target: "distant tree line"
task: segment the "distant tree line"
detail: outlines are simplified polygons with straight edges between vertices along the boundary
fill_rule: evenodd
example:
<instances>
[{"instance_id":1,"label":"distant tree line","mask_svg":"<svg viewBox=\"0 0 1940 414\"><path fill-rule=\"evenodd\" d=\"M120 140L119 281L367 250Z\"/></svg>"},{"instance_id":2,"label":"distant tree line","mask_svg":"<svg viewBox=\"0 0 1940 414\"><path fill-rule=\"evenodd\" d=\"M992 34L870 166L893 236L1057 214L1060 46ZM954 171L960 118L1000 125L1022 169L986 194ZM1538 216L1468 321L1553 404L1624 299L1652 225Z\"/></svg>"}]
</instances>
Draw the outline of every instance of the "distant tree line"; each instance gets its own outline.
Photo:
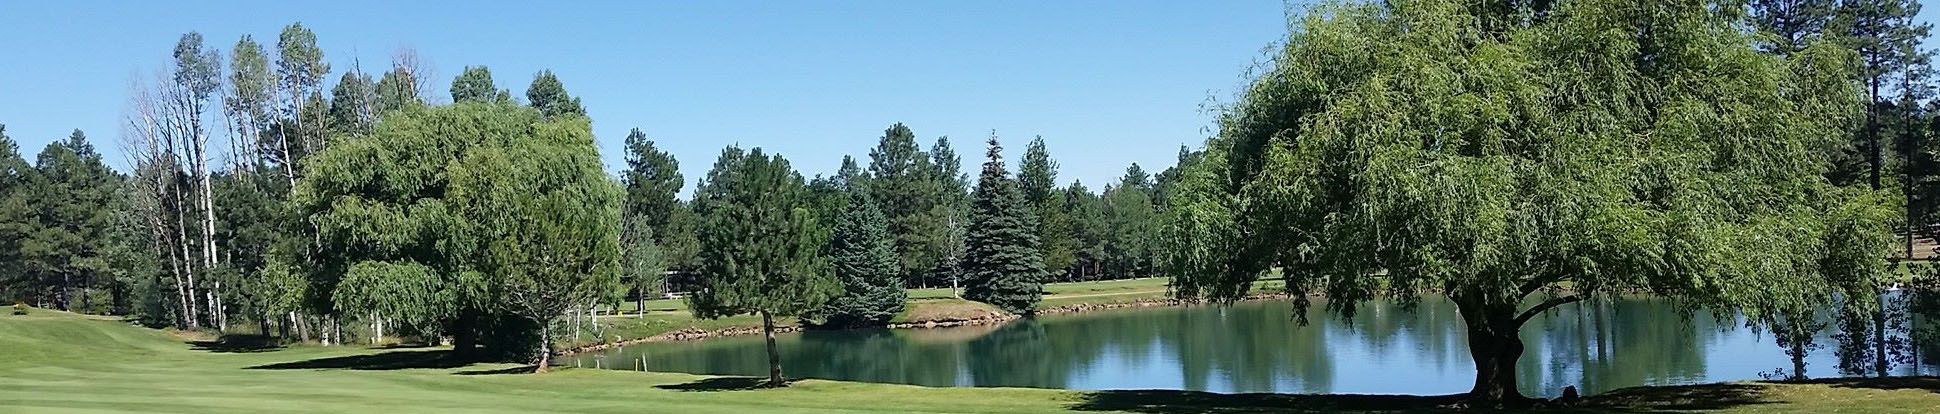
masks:
<instances>
[{"instance_id":1,"label":"distant tree line","mask_svg":"<svg viewBox=\"0 0 1940 414\"><path fill-rule=\"evenodd\" d=\"M799 316L829 326L878 326L904 308L905 288L946 287L1013 312L1033 313L1045 282L1156 276L1157 225L1178 168L1153 176L1136 164L1098 193L1080 182L1058 186L1058 167L1042 137L1030 141L1015 173L1006 167L994 132L974 183L946 136L923 148L910 128L896 123L883 131L865 164L847 156L834 174L803 178L778 154L728 147L686 201L678 161L637 127L623 139L626 163L616 177L601 170L584 106L550 70L535 74L521 99L499 86L486 66L465 66L444 91L433 91L433 67L405 49L375 75L356 65L336 75L310 28L291 23L267 45L245 34L224 54L194 31L179 37L168 64L131 88L118 144L127 154L125 173L111 168L82 131L50 144L30 164L0 128L0 291L8 299L46 308L132 316L148 325L247 333L334 344L402 336L435 343L448 338L462 352L497 358L544 358L560 316L685 291L700 316ZM1200 155L1181 148L1182 165Z\"/></svg>"}]
</instances>

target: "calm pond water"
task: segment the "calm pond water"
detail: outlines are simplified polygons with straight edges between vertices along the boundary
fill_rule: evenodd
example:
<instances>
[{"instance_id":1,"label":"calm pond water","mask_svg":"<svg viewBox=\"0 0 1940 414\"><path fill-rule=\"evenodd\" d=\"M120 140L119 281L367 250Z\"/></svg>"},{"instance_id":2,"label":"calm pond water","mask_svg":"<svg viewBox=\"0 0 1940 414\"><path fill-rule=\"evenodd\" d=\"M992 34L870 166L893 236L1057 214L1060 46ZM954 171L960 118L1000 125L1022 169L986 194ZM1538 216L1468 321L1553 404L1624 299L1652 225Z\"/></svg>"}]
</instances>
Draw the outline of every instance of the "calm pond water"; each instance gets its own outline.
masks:
<instances>
[{"instance_id":1,"label":"calm pond water","mask_svg":"<svg viewBox=\"0 0 1940 414\"><path fill-rule=\"evenodd\" d=\"M1287 301L1253 301L1227 307L1201 306L1117 310L1019 320L998 326L895 330L812 331L777 336L788 376L934 386L1005 386L1075 389L1164 389L1227 392L1437 394L1467 392L1474 376L1462 324L1451 302L1428 299L1414 313L1383 302L1367 303L1352 322L1321 314L1316 302L1310 326L1295 325ZM1792 366L1769 332L1754 332L1735 319L1721 322L1704 313L1687 319L1663 302L1644 299L1625 299L1594 304L1569 305L1530 322L1522 331L1527 348L1518 368L1524 394L1554 396L1570 384L1589 394L1622 387L1761 379L1759 373ZM765 346L759 335L693 341L644 344L567 358L564 364L591 367L729 375L766 376ZM1837 376L1835 352L1823 348L1807 359L1812 376ZM1933 364L1920 367L1927 374L1940 373Z\"/></svg>"}]
</instances>

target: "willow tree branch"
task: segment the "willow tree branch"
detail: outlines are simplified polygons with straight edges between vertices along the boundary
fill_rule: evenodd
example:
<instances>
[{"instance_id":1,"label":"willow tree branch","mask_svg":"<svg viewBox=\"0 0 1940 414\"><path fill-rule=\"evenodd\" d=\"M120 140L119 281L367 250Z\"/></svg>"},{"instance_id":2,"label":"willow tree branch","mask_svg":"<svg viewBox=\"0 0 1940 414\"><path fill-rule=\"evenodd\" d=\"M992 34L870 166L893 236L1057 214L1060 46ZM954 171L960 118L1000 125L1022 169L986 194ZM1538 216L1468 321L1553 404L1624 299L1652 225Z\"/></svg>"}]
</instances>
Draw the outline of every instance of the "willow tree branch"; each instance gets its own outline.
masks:
<instances>
[{"instance_id":1,"label":"willow tree branch","mask_svg":"<svg viewBox=\"0 0 1940 414\"><path fill-rule=\"evenodd\" d=\"M1566 295L1568 296L1555 297L1536 305L1525 311L1515 318L1514 322L1518 327L1528 320L1549 310L1561 305L1578 302L1587 298L1579 295Z\"/></svg>"}]
</instances>

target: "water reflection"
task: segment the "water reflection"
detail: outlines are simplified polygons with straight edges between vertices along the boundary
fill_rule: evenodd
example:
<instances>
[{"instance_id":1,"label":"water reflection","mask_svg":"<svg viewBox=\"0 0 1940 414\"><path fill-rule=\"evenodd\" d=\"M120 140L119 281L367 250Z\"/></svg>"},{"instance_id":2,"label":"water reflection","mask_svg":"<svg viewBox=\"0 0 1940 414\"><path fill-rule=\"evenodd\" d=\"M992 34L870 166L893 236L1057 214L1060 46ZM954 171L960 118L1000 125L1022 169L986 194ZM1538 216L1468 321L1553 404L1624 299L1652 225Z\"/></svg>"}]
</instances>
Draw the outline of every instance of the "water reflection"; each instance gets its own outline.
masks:
<instances>
[{"instance_id":1,"label":"water reflection","mask_svg":"<svg viewBox=\"0 0 1940 414\"><path fill-rule=\"evenodd\" d=\"M1247 302L1228 307L1204 306L1109 311L1021 320L999 326L911 330L814 331L779 336L785 367L789 376L939 386L1011 386L1078 389L1175 389L1232 392L1447 394L1467 391L1474 376L1459 315L1447 300L1425 299L1412 313L1382 302L1366 304L1351 321L1316 314L1308 327L1293 324L1290 305L1282 301ZM1528 349L1517 370L1526 395L1555 395L1571 384L1589 393L1631 386L1760 379L1758 373L1791 365L1770 335L1743 328L1738 317L1719 319L1703 313L1686 318L1668 304L1648 299L1626 299L1567 306L1530 322L1522 331ZM613 368L735 375L766 375L765 350L761 338L750 336L687 342L646 344L575 357L576 364ZM1832 374L1836 366L1833 352L1824 349L1807 360L1816 375ZM1931 364L1915 369L1940 374Z\"/></svg>"}]
</instances>

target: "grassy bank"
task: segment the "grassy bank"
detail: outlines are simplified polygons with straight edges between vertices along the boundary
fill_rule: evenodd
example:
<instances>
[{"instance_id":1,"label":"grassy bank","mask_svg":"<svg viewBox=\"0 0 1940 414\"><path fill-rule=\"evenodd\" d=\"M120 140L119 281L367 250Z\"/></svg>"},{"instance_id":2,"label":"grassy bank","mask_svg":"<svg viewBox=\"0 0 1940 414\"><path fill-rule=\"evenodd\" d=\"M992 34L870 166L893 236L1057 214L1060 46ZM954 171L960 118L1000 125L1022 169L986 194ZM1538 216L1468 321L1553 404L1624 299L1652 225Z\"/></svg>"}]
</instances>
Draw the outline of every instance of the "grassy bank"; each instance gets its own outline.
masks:
<instances>
[{"instance_id":1,"label":"grassy bank","mask_svg":"<svg viewBox=\"0 0 1940 414\"><path fill-rule=\"evenodd\" d=\"M1165 413L1206 412L1332 412L1359 411L1438 412L1448 398L1395 396L1228 395L1169 391L1116 391L1094 392L1004 388L940 388L808 380L783 389L749 390L749 379L584 369L564 369L541 375L520 374L524 367L508 364L460 364L445 358L446 350L426 348L383 349L303 346L275 349L232 347L189 335L132 327L118 321L38 310L33 316L0 316L0 413L64 412L600 412L639 411L697 413L949 412L954 413L1116 412ZM1835 381L1809 384L1744 383L1627 389L1590 398L1586 406L1551 412L1674 412L1785 413L1853 412L1916 413L1940 408L1940 378Z\"/></svg>"}]
</instances>

